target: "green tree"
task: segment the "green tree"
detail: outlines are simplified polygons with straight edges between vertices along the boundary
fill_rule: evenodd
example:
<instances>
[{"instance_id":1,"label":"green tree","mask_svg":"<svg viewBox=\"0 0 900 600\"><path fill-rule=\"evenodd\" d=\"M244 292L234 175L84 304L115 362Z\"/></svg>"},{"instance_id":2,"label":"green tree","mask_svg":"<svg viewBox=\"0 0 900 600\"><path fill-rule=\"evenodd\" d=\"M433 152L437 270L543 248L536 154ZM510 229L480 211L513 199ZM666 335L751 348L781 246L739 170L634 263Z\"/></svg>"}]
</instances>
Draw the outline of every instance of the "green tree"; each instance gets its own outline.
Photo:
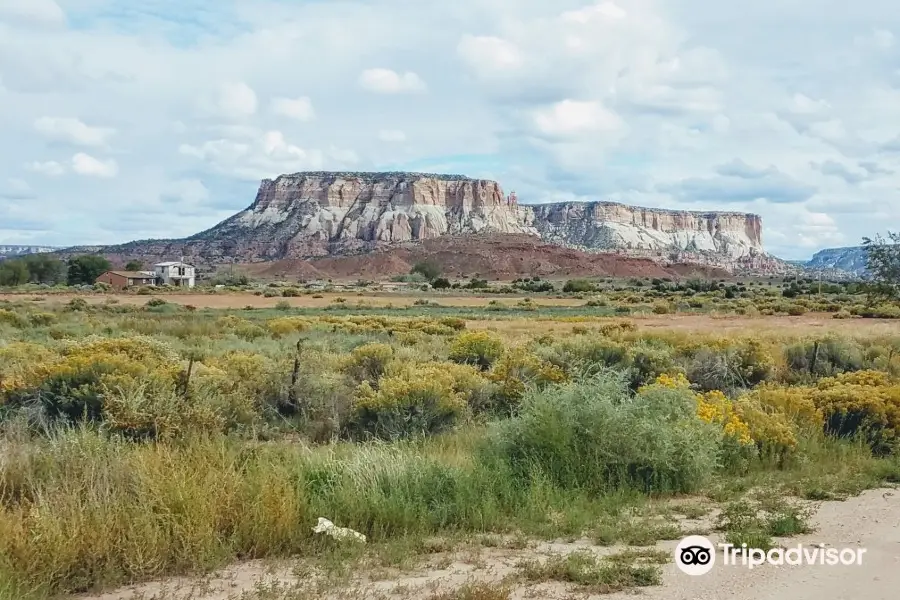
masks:
<instances>
[{"instance_id":1,"label":"green tree","mask_svg":"<svg viewBox=\"0 0 900 600\"><path fill-rule=\"evenodd\" d=\"M144 268L143 262L136 260L130 260L125 266L125 271L142 271Z\"/></svg>"},{"instance_id":2,"label":"green tree","mask_svg":"<svg viewBox=\"0 0 900 600\"><path fill-rule=\"evenodd\" d=\"M67 264L68 269L67 274L67 281L68 285L72 285L93 284L97 278L111 267L110 263L105 257L98 255L83 255L70 258Z\"/></svg>"},{"instance_id":3,"label":"green tree","mask_svg":"<svg viewBox=\"0 0 900 600\"><path fill-rule=\"evenodd\" d=\"M877 298L883 298L896 299L900 294L900 252L900 233L889 232L887 240L878 234L873 238L863 238L863 244L866 254L866 265L873 281L868 288L870 300Z\"/></svg>"},{"instance_id":4,"label":"green tree","mask_svg":"<svg viewBox=\"0 0 900 600\"><path fill-rule=\"evenodd\" d=\"M5 260L0 263L0 285L5 286L15 286L22 285L28 282L30 275L27 267L24 261L19 258L14 260Z\"/></svg>"},{"instance_id":5,"label":"green tree","mask_svg":"<svg viewBox=\"0 0 900 600\"><path fill-rule=\"evenodd\" d=\"M412 267L411 272L413 274L420 274L427 280L430 282L441 276L441 269L439 265L434 262L429 260L425 260L417 263Z\"/></svg>"},{"instance_id":6,"label":"green tree","mask_svg":"<svg viewBox=\"0 0 900 600\"><path fill-rule=\"evenodd\" d=\"M23 260L29 272L30 281L45 284L54 284L62 280L64 272L64 263L60 260L52 256L45 254L34 254L23 257Z\"/></svg>"}]
</instances>

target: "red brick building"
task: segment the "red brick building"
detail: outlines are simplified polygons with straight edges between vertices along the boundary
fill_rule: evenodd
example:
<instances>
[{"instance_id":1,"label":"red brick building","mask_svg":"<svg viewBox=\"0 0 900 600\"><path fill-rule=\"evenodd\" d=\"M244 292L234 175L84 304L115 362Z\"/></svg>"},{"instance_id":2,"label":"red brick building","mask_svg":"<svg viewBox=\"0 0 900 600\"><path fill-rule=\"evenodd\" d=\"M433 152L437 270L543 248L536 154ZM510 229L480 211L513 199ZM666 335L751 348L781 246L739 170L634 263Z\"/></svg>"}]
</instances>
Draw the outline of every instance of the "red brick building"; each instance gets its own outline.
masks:
<instances>
[{"instance_id":1,"label":"red brick building","mask_svg":"<svg viewBox=\"0 0 900 600\"><path fill-rule=\"evenodd\" d=\"M155 285L158 281L154 272L130 271L108 271L100 275L96 280L97 283L105 283L111 285L114 289L123 290L128 287L137 286Z\"/></svg>"}]
</instances>

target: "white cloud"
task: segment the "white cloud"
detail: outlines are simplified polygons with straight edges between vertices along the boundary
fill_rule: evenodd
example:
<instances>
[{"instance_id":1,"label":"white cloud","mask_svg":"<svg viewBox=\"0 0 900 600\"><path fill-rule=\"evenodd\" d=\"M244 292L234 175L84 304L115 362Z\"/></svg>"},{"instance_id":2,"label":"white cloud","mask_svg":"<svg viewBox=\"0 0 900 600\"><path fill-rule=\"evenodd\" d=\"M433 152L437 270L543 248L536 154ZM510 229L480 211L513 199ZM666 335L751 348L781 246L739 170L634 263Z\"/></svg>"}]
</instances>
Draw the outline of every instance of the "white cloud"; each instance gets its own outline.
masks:
<instances>
[{"instance_id":1,"label":"white cloud","mask_svg":"<svg viewBox=\"0 0 900 600\"><path fill-rule=\"evenodd\" d=\"M406 72L401 74L389 69L381 68L371 68L363 71L359 77L359 84L366 90L377 93L387 94L417 93L426 91L427 87L424 81L414 72Z\"/></svg>"},{"instance_id":2,"label":"white cloud","mask_svg":"<svg viewBox=\"0 0 900 600\"><path fill-rule=\"evenodd\" d=\"M484 77L489 77L520 68L523 63L523 58L517 46L511 42L494 36L473 36L468 34L463 36L457 47L457 52L464 61L480 75Z\"/></svg>"},{"instance_id":3,"label":"white cloud","mask_svg":"<svg viewBox=\"0 0 900 600\"><path fill-rule=\"evenodd\" d=\"M275 98L272 102L272 110L276 115L283 116L299 121L312 121L315 117L315 112L310 98L305 96L297 98Z\"/></svg>"},{"instance_id":4,"label":"white cloud","mask_svg":"<svg viewBox=\"0 0 900 600\"><path fill-rule=\"evenodd\" d=\"M76 145L89 146L103 146L116 131L112 128L89 126L77 118L71 118L49 117L45 116L35 120L34 127L40 134L49 139L63 141Z\"/></svg>"},{"instance_id":5,"label":"white cloud","mask_svg":"<svg viewBox=\"0 0 900 600\"><path fill-rule=\"evenodd\" d=\"M248 84L241 82L230 82L221 85L219 91L216 107L221 115L226 118L234 119L238 119L251 116L255 114L257 110L257 96L254 90Z\"/></svg>"},{"instance_id":6,"label":"white cloud","mask_svg":"<svg viewBox=\"0 0 900 600\"><path fill-rule=\"evenodd\" d=\"M118 172L118 166L115 160L101 160L84 153L77 153L72 158L72 168L73 172L83 176L107 178L115 177Z\"/></svg>"},{"instance_id":7,"label":"white cloud","mask_svg":"<svg viewBox=\"0 0 900 600\"><path fill-rule=\"evenodd\" d=\"M288 141L284 133L276 130L258 133L254 138L243 141L228 139L209 140L198 145L182 144L179 148L180 153L200 160L208 164L217 172L230 174L246 180L253 180L275 177L280 174L308 170L323 170L327 165L339 169L355 163L358 159L353 151L331 148L328 152L317 149L304 149Z\"/></svg>"},{"instance_id":8,"label":"white cloud","mask_svg":"<svg viewBox=\"0 0 900 600\"><path fill-rule=\"evenodd\" d=\"M178 215L178 234L204 229L253 200L259 178L302 169L442 170L498 179L525 203L565 198L618 200L672 208L750 210L763 215L765 240L790 257L838 240L849 244L892 223L900 207L900 78L896 62L900 16L891 0L858 0L848 12L835 0L762 0L744 5L708 0L461 0L452 3L370 2L268 2L264 11L252 0L213 4L155 2L153 10L114 10L108 0L58 0L70 19L50 0L0 0L0 193L28 194L4 182L26 179L41 202L28 202L56 219L44 243L118 242L130 238L176 235L176 229L160 227L160 214ZM116 176L76 177L74 152L93 158L78 160L79 170ZM17 215L32 226L41 215Z\"/></svg>"},{"instance_id":9,"label":"white cloud","mask_svg":"<svg viewBox=\"0 0 900 600\"><path fill-rule=\"evenodd\" d=\"M603 107L598 101L577 101L567 99L556 103L547 108L536 110L533 114L534 124L539 132L549 137L576 137L597 132L615 132L621 130L625 124L619 116Z\"/></svg>"},{"instance_id":10,"label":"white cloud","mask_svg":"<svg viewBox=\"0 0 900 600\"><path fill-rule=\"evenodd\" d=\"M26 200L36 198L36 194L28 182L23 179L17 178L9 178L4 186L0 186L0 199L19 200Z\"/></svg>"},{"instance_id":11,"label":"white cloud","mask_svg":"<svg viewBox=\"0 0 900 600\"><path fill-rule=\"evenodd\" d=\"M392 143L397 142L402 142L406 141L406 136L404 132L399 130L386 129L384 130L380 130L378 136L379 140L386 142Z\"/></svg>"},{"instance_id":12,"label":"white cloud","mask_svg":"<svg viewBox=\"0 0 900 600\"><path fill-rule=\"evenodd\" d=\"M48 176L54 177L59 176L65 173L65 166L57 161L44 161L46 162L35 161L26 165L29 170Z\"/></svg>"},{"instance_id":13,"label":"white cloud","mask_svg":"<svg viewBox=\"0 0 900 600\"><path fill-rule=\"evenodd\" d=\"M59 5L53 0L0 0L0 21L7 20L46 25L59 25L65 22L65 13Z\"/></svg>"},{"instance_id":14,"label":"white cloud","mask_svg":"<svg viewBox=\"0 0 900 600\"><path fill-rule=\"evenodd\" d=\"M163 191L163 196L177 202L190 205L201 204L210 199L210 191L199 179L179 179L166 185Z\"/></svg>"}]
</instances>

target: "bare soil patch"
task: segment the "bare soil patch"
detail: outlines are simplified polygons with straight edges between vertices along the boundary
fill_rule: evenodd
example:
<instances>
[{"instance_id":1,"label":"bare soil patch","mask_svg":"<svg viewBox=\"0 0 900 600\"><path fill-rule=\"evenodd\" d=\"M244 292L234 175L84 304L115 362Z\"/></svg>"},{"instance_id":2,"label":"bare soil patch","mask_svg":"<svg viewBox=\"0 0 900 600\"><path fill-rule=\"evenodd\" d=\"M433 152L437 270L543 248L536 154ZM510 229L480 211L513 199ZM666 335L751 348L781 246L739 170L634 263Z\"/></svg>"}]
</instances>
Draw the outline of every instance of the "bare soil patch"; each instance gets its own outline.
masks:
<instances>
[{"instance_id":1,"label":"bare soil patch","mask_svg":"<svg viewBox=\"0 0 900 600\"><path fill-rule=\"evenodd\" d=\"M478 547L424 556L421 564L410 570L356 571L339 580L322 580L320 574L301 559L270 562L254 561L237 564L204 578L174 578L125 588L101 594L78 596L82 600L227 600L242 598L249 600L295 600L318 598L367 600L431 598L474 582L511 589L510 599L540 598L553 599L598 597L573 589L572 585L557 581L530 583L521 578L521 561L546 561L550 556L586 552L601 557L624 551L623 547L600 547L585 539L536 542L519 549ZM738 565L723 565L721 551L712 572L695 578L681 573L672 561L664 565L662 586L641 588L641 597L674 600L705 598L795 600L848 600L855 597L870 600L893 600L900 585L900 552L900 491L881 489L871 490L847 501L823 502L817 510L814 533L778 540L783 547L867 548L862 565L844 566L811 565L791 566L763 565L752 570ZM656 549L673 554L678 540L657 543ZM601 596L613 600L634 598L634 590ZM722 541L717 533L708 535L715 544Z\"/></svg>"},{"instance_id":2,"label":"bare soil patch","mask_svg":"<svg viewBox=\"0 0 900 600\"><path fill-rule=\"evenodd\" d=\"M591 253L546 243L527 235L470 235L466 236L444 236L414 244L407 244L365 254L308 259L288 259L269 262L244 264L239 267L248 274L258 278L310 278L315 277L383 279L408 273L418 261L428 260L439 264L446 276L456 277L476 276L493 280L506 280L535 276L558 278L600 276L625 277L683 277L726 278L730 276L726 270L701 265L671 264L614 253Z\"/></svg>"}]
</instances>

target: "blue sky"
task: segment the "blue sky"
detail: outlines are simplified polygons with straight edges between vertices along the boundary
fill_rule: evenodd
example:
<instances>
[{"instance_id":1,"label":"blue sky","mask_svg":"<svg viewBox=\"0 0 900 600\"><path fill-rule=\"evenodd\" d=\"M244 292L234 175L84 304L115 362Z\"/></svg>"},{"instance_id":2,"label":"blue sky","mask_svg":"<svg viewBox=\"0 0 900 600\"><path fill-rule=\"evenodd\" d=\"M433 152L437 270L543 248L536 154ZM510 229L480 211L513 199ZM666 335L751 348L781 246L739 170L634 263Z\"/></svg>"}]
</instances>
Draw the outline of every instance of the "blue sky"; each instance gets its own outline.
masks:
<instances>
[{"instance_id":1,"label":"blue sky","mask_svg":"<svg viewBox=\"0 0 900 600\"><path fill-rule=\"evenodd\" d=\"M452 3L375 0L0 0L0 243L85 244L188 235L207 228L252 203L259 179L308 169L429 170L496 178L523 201L610 200L663 208L746 211L763 215L765 247L783 258L803 258L820 248L858 244L860 237L900 227L900 16L893 0L763 0L740 4L709 0L458 0Z\"/></svg>"}]
</instances>

